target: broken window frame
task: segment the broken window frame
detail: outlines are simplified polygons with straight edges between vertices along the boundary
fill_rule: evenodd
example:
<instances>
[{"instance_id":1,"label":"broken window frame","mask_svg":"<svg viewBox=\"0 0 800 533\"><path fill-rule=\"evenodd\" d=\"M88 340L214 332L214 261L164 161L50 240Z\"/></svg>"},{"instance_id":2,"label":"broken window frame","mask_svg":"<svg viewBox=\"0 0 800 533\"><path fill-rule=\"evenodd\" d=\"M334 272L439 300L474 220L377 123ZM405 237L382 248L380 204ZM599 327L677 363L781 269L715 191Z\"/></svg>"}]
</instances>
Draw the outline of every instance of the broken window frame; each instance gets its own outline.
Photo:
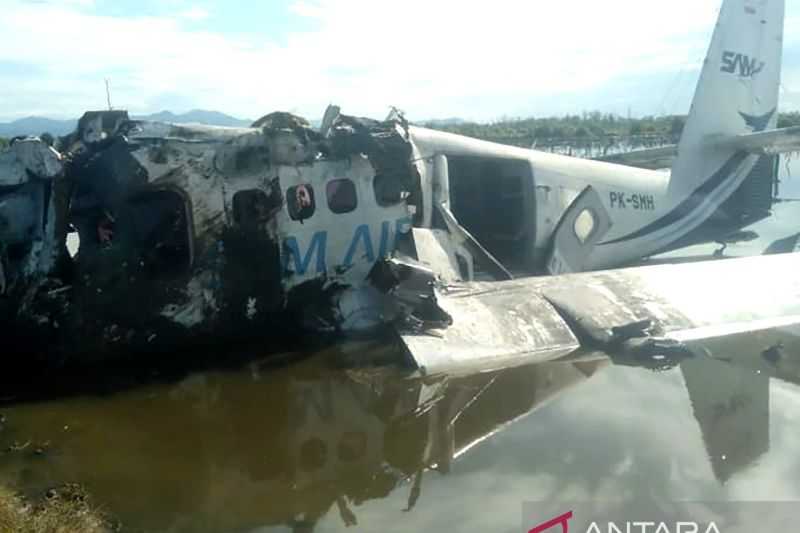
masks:
<instances>
[{"instance_id":1,"label":"broken window frame","mask_svg":"<svg viewBox=\"0 0 800 533\"><path fill-rule=\"evenodd\" d=\"M165 194L170 194L174 195L179 199L181 207L181 213L185 226L185 232L187 252L188 257L186 261L177 272L184 273L189 272L194 265L195 255L194 240L195 242L193 214L191 203L191 199L186 192L177 187L165 186L149 187L139 189L131 193L126 199L126 203L130 205L139 199L150 195Z\"/></svg>"},{"instance_id":2,"label":"broken window frame","mask_svg":"<svg viewBox=\"0 0 800 533\"><path fill-rule=\"evenodd\" d=\"M236 191L231 198L232 221L235 226L242 229L249 230L261 228L270 220L281 207L282 199L278 198L276 202L270 202L270 196L267 192L260 188L250 188Z\"/></svg>"},{"instance_id":3,"label":"broken window frame","mask_svg":"<svg viewBox=\"0 0 800 533\"><path fill-rule=\"evenodd\" d=\"M395 207L408 199L409 192L404 190L401 183L398 179L393 180L391 175L389 175L377 172L373 178L372 185L375 200L378 206L385 208ZM389 201L385 198L389 195L385 196L379 193L387 190L387 186L383 184L397 187L397 191L388 191L392 193L397 192L396 198L392 197Z\"/></svg>"}]
</instances>

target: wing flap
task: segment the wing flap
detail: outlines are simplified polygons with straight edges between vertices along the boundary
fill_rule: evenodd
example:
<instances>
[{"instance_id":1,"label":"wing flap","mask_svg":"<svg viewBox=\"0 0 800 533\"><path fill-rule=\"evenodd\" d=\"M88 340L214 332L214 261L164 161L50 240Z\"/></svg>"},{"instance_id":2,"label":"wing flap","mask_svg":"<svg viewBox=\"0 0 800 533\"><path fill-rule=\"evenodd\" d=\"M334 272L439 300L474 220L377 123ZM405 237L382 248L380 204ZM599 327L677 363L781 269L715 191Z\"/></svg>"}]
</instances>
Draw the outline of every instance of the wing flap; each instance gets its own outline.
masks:
<instances>
[{"instance_id":1,"label":"wing flap","mask_svg":"<svg viewBox=\"0 0 800 533\"><path fill-rule=\"evenodd\" d=\"M401 333L401 337L409 353L424 374L452 374L488 371L553 360L567 355L579 348L578 340L556 310L544 299L535 293L517 294L504 290L503 281L486 285L479 284L460 284L437 296L438 303L452 318L452 326L439 330Z\"/></svg>"},{"instance_id":2,"label":"wing flap","mask_svg":"<svg viewBox=\"0 0 800 533\"><path fill-rule=\"evenodd\" d=\"M429 331L399 332L410 355L427 373L455 373L493 370L556 359L573 353L579 348L613 350L621 338L644 331L642 324L647 323L650 335L681 341L708 339L800 323L800 253L684 264L652 266L610 271L524 279L510 281L454 284L437 293L437 302L452 318L452 325L444 329Z\"/></svg>"}]
</instances>

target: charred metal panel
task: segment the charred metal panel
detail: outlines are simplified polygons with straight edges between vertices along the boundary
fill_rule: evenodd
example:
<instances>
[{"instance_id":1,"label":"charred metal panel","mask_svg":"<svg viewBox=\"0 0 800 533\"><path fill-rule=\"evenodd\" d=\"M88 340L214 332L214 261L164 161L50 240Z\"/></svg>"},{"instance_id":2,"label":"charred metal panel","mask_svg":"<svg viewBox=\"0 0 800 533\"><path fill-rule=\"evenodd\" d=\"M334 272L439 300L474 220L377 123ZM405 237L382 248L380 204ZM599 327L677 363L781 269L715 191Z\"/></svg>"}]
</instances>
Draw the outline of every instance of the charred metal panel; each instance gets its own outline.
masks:
<instances>
[{"instance_id":1,"label":"charred metal panel","mask_svg":"<svg viewBox=\"0 0 800 533\"><path fill-rule=\"evenodd\" d=\"M7 149L0 151L0 187L8 187L21 185L33 179L52 179L62 172L62 163L60 155L56 151L40 140L35 138L17 139Z\"/></svg>"},{"instance_id":2,"label":"charred metal panel","mask_svg":"<svg viewBox=\"0 0 800 533\"><path fill-rule=\"evenodd\" d=\"M133 121L122 111L86 113L75 132L55 142L61 154L36 139L18 141L0 155L0 287L5 295L0 301L3 323L13 330L11 342L48 360L105 360L133 352L166 353L177 345L288 335L306 313L335 313L340 292L368 285L366 277L377 262L393 253L398 234L410 230L409 196L420 181L404 125L397 121L381 123L337 114L324 137L301 118L285 113L270 114L250 128L226 128ZM72 229L81 243L73 258L67 253L65 238Z\"/></svg>"},{"instance_id":3,"label":"charred metal panel","mask_svg":"<svg viewBox=\"0 0 800 533\"><path fill-rule=\"evenodd\" d=\"M57 226L57 204L54 192L62 188L60 181L63 169L60 155L39 139L16 139L7 150L0 152L0 262L4 273L2 281L6 291L23 294L27 285L35 285L55 268L60 250L53 244L60 232ZM0 306L7 302L0 301Z\"/></svg>"},{"instance_id":4,"label":"charred metal panel","mask_svg":"<svg viewBox=\"0 0 800 533\"><path fill-rule=\"evenodd\" d=\"M41 219L39 215L44 212L44 201L42 188L36 185L17 187L13 192L0 196L0 240L8 246L27 242L40 235L41 225Z\"/></svg>"}]
</instances>

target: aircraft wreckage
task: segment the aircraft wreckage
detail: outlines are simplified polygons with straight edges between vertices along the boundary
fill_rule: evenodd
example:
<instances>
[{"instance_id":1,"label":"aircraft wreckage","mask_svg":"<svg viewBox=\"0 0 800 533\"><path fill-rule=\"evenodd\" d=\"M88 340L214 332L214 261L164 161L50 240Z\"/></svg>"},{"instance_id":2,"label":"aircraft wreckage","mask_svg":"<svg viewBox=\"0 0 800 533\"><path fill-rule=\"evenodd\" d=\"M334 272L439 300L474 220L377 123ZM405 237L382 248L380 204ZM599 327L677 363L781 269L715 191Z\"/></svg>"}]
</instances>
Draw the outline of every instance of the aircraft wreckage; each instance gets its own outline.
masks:
<instances>
[{"instance_id":1,"label":"aircraft wreckage","mask_svg":"<svg viewBox=\"0 0 800 533\"><path fill-rule=\"evenodd\" d=\"M49 358L85 354L103 358L116 353L205 342L213 338L245 338L250 334L282 334L289 326L306 325L325 331L337 323L336 305L349 277L369 274L377 257L389 257L398 234L412 225L406 195L419 179L406 133L397 122L381 123L339 116L324 137L299 117L278 113L263 118L248 130L133 122L124 111L86 113L75 132L50 146L38 138L15 139L0 157L0 305L5 346L46 351ZM360 224L347 236L353 244L344 257L330 257L337 249L336 217L355 211L356 197L387 221L379 240ZM309 254L299 251L312 239ZM361 209L348 218L366 216Z\"/></svg>"},{"instance_id":2,"label":"aircraft wreckage","mask_svg":"<svg viewBox=\"0 0 800 533\"><path fill-rule=\"evenodd\" d=\"M800 314L797 256L570 275L565 274L623 267L646 257L700 242L728 242L731 235L772 214L774 155L800 148L800 128L776 129L785 1L772 0L742 9L741 0L725 0L670 174L501 145L413 126L396 112L384 122L345 116L331 105L318 129L292 114L272 113L245 129L186 126L131 120L124 111L89 112L82 117L75 132L50 144L39 138L16 139L0 155L0 315L3 353L32 354L28 362L108 361L132 353L174 357L175 347L255 341L266 353L305 331L337 333L394 324L415 364L429 372L483 369L568 356L578 349L615 349L637 354L681 352L680 336L705 336L795 320ZM742 67L750 56L763 62L755 69ZM727 47L733 40L743 43L735 55Z\"/></svg>"},{"instance_id":3,"label":"aircraft wreckage","mask_svg":"<svg viewBox=\"0 0 800 533\"><path fill-rule=\"evenodd\" d=\"M271 341L306 331L335 333L393 322L417 365L431 372L494 367L564 357L579 348L627 344L627 349L681 350L678 341L661 339L662 334L724 326L735 322L731 309L745 310L743 296L719 298L728 289L721 280L748 270L747 260L700 266L665 267L513 281L504 266L444 209L433 210L424 184L443 162L421 153L411 127L401 119L378 122L341 115L333 110L319 131L298 117L283 113L268 115L246 130L131 121L125 112L87 112L74 133L49 145L39 138L16 139L0 157L0 303L5 353L33 354L33 360L59 363L105 361L134 353L166 353L176 348L258 339L268 352ZM767 276L761 283L778 283L783 294L795 294L791 304L771 307L757 318L782 320L800 313L797 281L790 281L796 258L760 258L788 276ZM698 315L669 281L689 274L707 289L719 285L717 311ZM771 291L754 283L754 296ZM482 271L484 278L507 281L474 282Z\"/></svg>"}]
</instances>

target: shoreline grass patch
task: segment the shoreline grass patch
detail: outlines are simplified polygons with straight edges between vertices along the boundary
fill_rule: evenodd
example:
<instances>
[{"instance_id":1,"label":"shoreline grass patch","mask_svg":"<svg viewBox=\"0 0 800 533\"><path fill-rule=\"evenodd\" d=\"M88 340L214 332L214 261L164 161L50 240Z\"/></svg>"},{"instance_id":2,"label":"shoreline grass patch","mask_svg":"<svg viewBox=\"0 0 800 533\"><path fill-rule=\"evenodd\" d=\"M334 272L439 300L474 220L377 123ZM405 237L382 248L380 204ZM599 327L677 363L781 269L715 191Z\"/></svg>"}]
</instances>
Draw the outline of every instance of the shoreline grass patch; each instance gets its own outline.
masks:
<instances>
[{"instance_id":1,"label":"shoreline grass patch","mask_svg":"<svg viewBox=\"0 0 800 533\"><path fill-rule=\"evenodd\" d=\"M0 486L0 533L69 533L73 532L90 533L104 533L113 531L118 528L113 527L107 517L91 506L87 493L78 485L69 484L47 491L46 495L38 501L31 501L22 497L5 487Z\"/></svg>"}]
</instances>

